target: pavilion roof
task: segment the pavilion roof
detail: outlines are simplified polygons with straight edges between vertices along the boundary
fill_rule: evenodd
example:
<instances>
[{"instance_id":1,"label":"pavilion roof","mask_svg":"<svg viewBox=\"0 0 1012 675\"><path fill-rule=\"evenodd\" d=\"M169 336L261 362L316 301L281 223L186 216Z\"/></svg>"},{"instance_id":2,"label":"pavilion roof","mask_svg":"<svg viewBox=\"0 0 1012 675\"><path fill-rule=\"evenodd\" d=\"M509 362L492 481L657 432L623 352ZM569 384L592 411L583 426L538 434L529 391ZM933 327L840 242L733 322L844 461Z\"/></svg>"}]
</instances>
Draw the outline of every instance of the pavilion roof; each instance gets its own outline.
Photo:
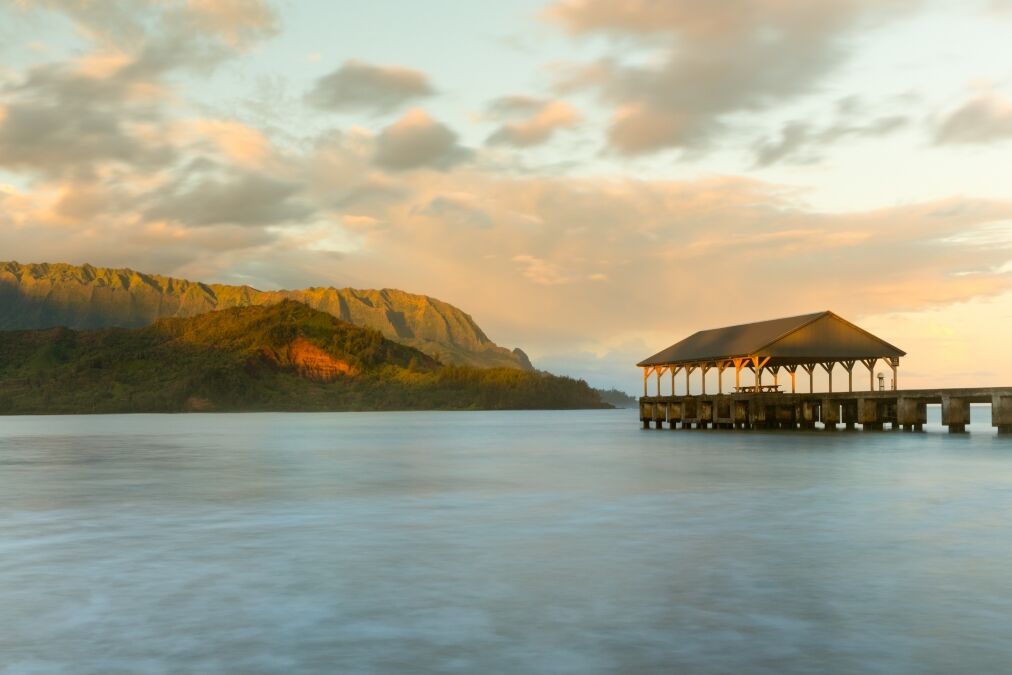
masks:
<instances>
[{"instance_id":1,"label":"pavilion roof","mask_svg":"<svg viewBox=\"0 0 1012 675\"><path fill-rule=\"evenodd\" d=\"M638 366L650 366L704 363L752 356L770 357L770 366L797 363L854 360L877 358L896 358L906 355L903 351L829 311L815 313L700 331L640 362Z\"/></svg>"}]
</instances>

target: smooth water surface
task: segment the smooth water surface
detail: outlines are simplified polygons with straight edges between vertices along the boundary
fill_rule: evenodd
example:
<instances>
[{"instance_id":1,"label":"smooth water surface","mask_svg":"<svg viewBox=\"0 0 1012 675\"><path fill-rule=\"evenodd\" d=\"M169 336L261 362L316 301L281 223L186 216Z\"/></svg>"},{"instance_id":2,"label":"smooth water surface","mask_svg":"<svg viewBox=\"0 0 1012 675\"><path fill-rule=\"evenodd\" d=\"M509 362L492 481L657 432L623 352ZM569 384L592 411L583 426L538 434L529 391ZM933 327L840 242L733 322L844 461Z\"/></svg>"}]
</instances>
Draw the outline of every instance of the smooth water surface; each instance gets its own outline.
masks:
<instances>
[{"instance_id":1,"label":"smooth water surface","mask_svg":"<svg viewBox=\"0 0 1012 675\"><path fill-rule=\"evenodd\" d=\"M884 433L807 433L640 430L635 411L291 414L0 418L0 673L423 673L651 673L1004 673L1012 670L1012 439L994 436L983 409L984 420L968 435Z\"/></svg>"}]
</instances>

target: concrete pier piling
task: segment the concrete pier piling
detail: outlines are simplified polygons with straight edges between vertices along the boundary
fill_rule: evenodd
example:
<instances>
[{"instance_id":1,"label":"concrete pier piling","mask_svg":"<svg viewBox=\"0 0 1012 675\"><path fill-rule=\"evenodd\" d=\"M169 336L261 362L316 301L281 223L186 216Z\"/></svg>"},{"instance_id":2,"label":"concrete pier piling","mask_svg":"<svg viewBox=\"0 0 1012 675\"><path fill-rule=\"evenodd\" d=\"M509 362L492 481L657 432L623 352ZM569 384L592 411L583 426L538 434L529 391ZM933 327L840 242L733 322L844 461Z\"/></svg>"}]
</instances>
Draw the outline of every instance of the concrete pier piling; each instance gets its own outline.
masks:
<instances>
[{"instance_id":1,"label":"concrete pier piling","mask_svg":"<svg viewBox=\"0 0 1012 675\"><path fill-rule=\"evenodd\" d=\"M640 399L640 418L644 428L662 428L665 421L670 429L815 429L818 422L827 430L835 430L842 424L849 429L860 427L866 431L881 431L887 427L892 430L922 431L927 421L927 404L941 404L942 422L953 433L963 433L970 422L970 403L990 403L992 407L992 424L1000 434L1012 434L1012 387L921 390L884 390L876 391L802 394L774 392L667 396L645 396Z\"/></svg>"},{"instance_id":2,"label":"concrete pier piling","mask_svg":"<svg viewBox=\"0 0 1012 675\"><path fill-rule=\"evenodd\" d=\"M840 401L830 398L822 398L820 405L820 420L823 424L825 429L829 431L835 430L837 425L840 421Z\"/></svg>"},{"instance_id":3,"label":"concrete pier piling","mask_svg":"<svg viewBox=\"0 0 1012 675\"><path fill-rule=\"evenodd\" d=\"M918 399L906 397L899 397L897 404L897 423L901 426L904 431L923 431L923 426L927 420L926 408L927 404L923 399Z\"/></svg>"},{"instance_id":4,"label":"concrete pier piling","mask_svg":"<svg viewBox=\"0 0 1012 675\"><path fill-rule=\"evenodd\" d=\"M970 422L970 401L965 398L954 396L942 396L941 404L942 406L942 424L947 426L951 433L960 433L965 432L965 428Z\"/></svg>"},{"instance_id":5,"label":"concrete pier piling","mask_svg":"<svg viewBox=\"0 0 1012 675\"><path fill-rule=\"evenodd\" d=\"M998 428L998 434L1012 434L1012 392L1006 391L1002 392L995 392L992 396L992 425Z\"/></svg>"},{"instance_id":6,"label":"concrete pier piling","mask_svg":"<svg viewBox=\"0 0 1012 675\"><path fill-rule=\"evenodd\" d=\"M815 424L819 418L819 402L811 400L802 400L800 403L800 417L799 424L802 429L815 429Z\"/></svg>"},{"instance_id":7,"label":"concrete pier piling","mask_svg":"<svg viewBox=\"0 0 1012 675\"><path fill-rule=\"evenodd\" d=\"M858 421L865 430L875 430L880 431L884 428L884 424L890 421L887 402L880 399L864 397L857 399Z\"/></svg>"}]
</instances>

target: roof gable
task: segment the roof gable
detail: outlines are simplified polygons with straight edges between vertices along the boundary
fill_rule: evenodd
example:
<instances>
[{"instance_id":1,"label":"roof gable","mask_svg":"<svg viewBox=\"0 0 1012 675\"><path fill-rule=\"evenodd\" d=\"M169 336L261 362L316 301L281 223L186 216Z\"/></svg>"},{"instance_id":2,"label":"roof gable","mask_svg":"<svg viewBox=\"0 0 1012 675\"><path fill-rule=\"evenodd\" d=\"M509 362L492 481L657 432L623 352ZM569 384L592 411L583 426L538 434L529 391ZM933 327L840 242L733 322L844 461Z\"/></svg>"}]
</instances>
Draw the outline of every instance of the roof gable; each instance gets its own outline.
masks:
<instances>
[{"instance_id":1,"label":"roof gable","mask_svg":"<svg viewBox=\"0 0 1012 675\"><path fill-rule=\"evenodd\" d=\"M757 353L764 356L787 358L799 358L817 360L833 360L881 357L897 357L905 355L903 351L830 312L827 312L822 316L760 348Z\"/></svg>"}]
</instances>

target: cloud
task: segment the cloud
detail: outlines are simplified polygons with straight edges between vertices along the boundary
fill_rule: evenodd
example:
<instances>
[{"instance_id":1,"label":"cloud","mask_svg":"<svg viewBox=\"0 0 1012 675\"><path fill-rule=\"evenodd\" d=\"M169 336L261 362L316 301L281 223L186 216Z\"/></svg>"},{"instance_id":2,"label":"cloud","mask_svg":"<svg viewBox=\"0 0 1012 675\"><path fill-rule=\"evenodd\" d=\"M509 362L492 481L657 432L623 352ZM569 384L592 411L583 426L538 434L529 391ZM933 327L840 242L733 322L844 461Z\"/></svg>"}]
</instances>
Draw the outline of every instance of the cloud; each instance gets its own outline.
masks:
<instances>
[{"instance_id":1,"label":"cloud","mask_svg":"<svg viewBox=\"0 0 1012 675\"><path fill-rule=\"evenodd\" d=\"M0 167L19 173L24 184L32 187L39 198L23 200L19 218L30 212L39 226L95 228L98 218L112 231L131 226L140 231L170 222L178 236L179 227L233 226L260 227L290 223L312 215L316 209L301 198L306 181L260 131L234 120L184 116L189 111L165 75L180 63L168 50L168 36L185 20L187 30L235 50L273 29L273 20L261 2L193 0L187 3L94 3L95 17L81 10L81 3L43 2L44 7L67 12L86 34L105 45L65 62L48 63L30 68L20 79L8 81L0 90ZM101 18L122 30L115 47L106 41ZM150 22L164 19L168 24L149 38Z\"/></svg>"},{"instance_id":2,"label":"cloud","mask_svg":"<svg viewBox=\"0 0 1012 675\"><path fill-rule=\"evenodd\" d=\"M57 213L57 205L61 200L80 199L90 187L79 188L38 189L30 193L8 196L0 195L0 248L6 257L26 261L62 261L78 263L91 262L104 265L162 272L170 272L210 260L227 265L235 256L256 255L256 251L271 250L278 236L261 228L230 226L193 228L166 222L143 222L124 204L107 202L101 191L88 198L98 198L97 204L102 206L100 219L95 218L93 208L75 214Z\"/></svg>"},{"instance_id":3,"label":"cloud","mask_svg":"<svg viewBox=\"0 0 1012 675\"><path fill-rule=\"evenodd\" d=\"M491 114L496 117L500 117L516 115L528 115L536 113L544 107L546 103L545 99L524 95L509 95L496 98L489 103L488 109Z\"/></svg>"},{"instance_id":4,"label":"cloud","mask_svg":"<svg viewBox=\"0 0 1012 675\"><path fill-rule=\"evenodd\" d=\"M280 18L270 4L262 0L105 0L84 3L80 0L19 0L21 9L50 11L65 15L88 40L103 46L113 46L135 53L158 52L165 57L169 47L187 47L176 54L179 63L193 64L195 54L217 60L226 56L226 52L243 51L258 42L273 36L280 31Z\"/></svg>"},{"instance_id":5,"label":"cloud","mask_svg":"<svg viewBox=\"0 0 1012 675\"><path fill-rule=\"evenodd\" d=\"M167 77L175 69L207 69L277 32L280 23L271 6L260 0L171 0L163 2L131 2L115 0L81 3L75 0L26 0L20 4L25 11L45 11L64 14L95 48L71 60L31 67L19 81L8 83L0 90L0 167L31 171L46 178L95 174L112 162L140 171L168 170L180 156L179 139L171 137L182 126L170 121L174 106L181 103ZM238 139L241 124L203 129L204 136L216 139L221 150L232 153L237 161L256 161L254 132L248 129L244 139Z\"/></svg>"},{"instance_id":6,"label":"cloud","mask_svg":"<svg viewBox=\"0 0 1012 675\"><path fill-rule=\"evenodd\" d=\"M377 113L389 112L410 101L433 95L434 91L426 75L419 71L403 67L374 65L351 59L329 74L319 78L305 97L306 102L319 109L330 111L363 111Z\"/></svg>"},{"instance_id":7,"label":"cloud","mask_svg":"<svg viewBox=\"0 0 1012 675\"><path fill-rule=\"evenodd\" d=\"M174 71L207 72L280 32L280 20L273 8L264 0L106 0L86 2L78 0L21 0L16 4L25 12L63 15L96 52L115 53L124 57L116 79L156 90L165 76Z\"/></svg>"},{"instance_id":8,"label":"cloud","mask_svg":"<svg viewBox=\"0 0 1012 675\"><path fill-rule=\"evenodd\" d=\"M855 121L838 120L820 128L809 122L798 120L791 121L783 125L777 137L759 141L754 145L755 167L765 167L779 162L792 161L798 163L810 163L818 160L827 147L846 138L878 138L899 130L909 125L910 119L903 115L886 115L865 121Z\"/></svg>"},{"instance_id":9,"label":"cloud","mask_svg":"<svg viewBox=\"0 0 1012 675\"><path fill-rule=\"evenodd\" d=\"M280 29L280 20L274 9L265 0L187 0L183 6L170 15L182 24L183 30L194 31L215 37L234 49L244 49L252 44L276 35Z\"/></svg>"},{"instance_id":10,"label":"cloud","mask_svg":"<svg viewBox=\"0 0 1012 675\"><path fill-rule=\"evenodd\" d=\"M8 168L29 168L58 173L65 167L75 167L94 161L142 161L146 158L157 158L161 153L148 151L125 131L117 117L103 115L93 110L68 111L55 105L10 105L5 109L0 132L0 164Z\"/></svg>"},{"instance_id":11,"label":"cloud","mask_svg":"<svg viewBox=\"0 0 1012 675\"><path fill-rule=\"evenodd\" d=\"M705 149L729 126L732 114L771 109L812 92L821 81L848 58L847 38L863 25L911 5L900 1L830 0L820 2L753 0L731 3L672 0L665 2L614 2L610 0L562 0L550 6L545 15L575 36L602 34L621 39L626 52L630 41L653 51L647 63L628 62L616 56L573 70L563 83L564 88L594 90L615 108L607 139L612 150L632 156L668 148Z\"/></svg>"},{"instance_id":12,"label":"cloud","mask_svg":"<svg viewBox=\"0 0 1012 675\"><path fill-rule=\"evenodd\" d=\"M207 119L197 119L185 122L181 126L184 132L190 132L211 144L215 149L234 163L249 168L262 168L268 161L274 152L271 143L262 131L233 120Z\"/></svg>"},{"instance_id":13,"label":"cloud","mask_svg":"<svg viewBox=\"0 0 1012 675\"><path fill-rule=\"evenodd\" d=\"M581 121L578 112L568 103L561 101L552 101L512 96L494 100L489 107L491 113L502 117L523 114L525 119L504 122L488 137L487 143L491 145L510 145L516 147L529 147L545 143L559 130L573 127Z\"/></svg>"},{"instance_id":14,"label":"cloud","mask_svg":"<svg viewBox=\"0 0 1012 675\"><path fill-rule=\"evenodd\" d=\"M307 185L308 193L314 202L338 218L348 212L357 216L368 216L380 223L389 204L403 202L411 189L396 175L389 174L373 166L376 138L370 133L358 130L347 132L329 130L317 137L307 155L302 161L302 169Z\"/></svg>"},{"instance_id":15,"label":"cloud","mask_svg":"<svg viewBox=\"0 0 1012 675\"><path fill-rule=\"evenodd\" d=\"M936 129L935 140L936 144L979 144L997 142L1012 138L1012 101L993 92L979 94L945 116Z\"/></svg>"},{"instance_id":16,"label":"cloud","mask_svg":"<svg viewBox=\"0 0 1012 675\"><path fill-rule=\"evenodd\" d=\"M375 163L382 168L396 171L427 167L441 169L446 169L466 159L471 153L457 143L457 135L450 128L432 119L424 110L414 108L393 124L383 129L376 140Z\"/></svg>"},{"instance_id":17,"label":"cloud","mask_svg":"<svg viewBox=\"0 0 1012 675\"><path fill-rule=\"evenodd\" d=\"M167 220L190 226L228 225L260 226L275 225L304 220L313 214L314 208L299 198L303 185L254 172L235 172L224 177L208 176L202 168L166 193L162 190L158 190L156 204L144 214L147 220Z\"/></svg>"},{"instance_id":18,"label":"cloud","mask_svg":"<svg viewBox=\"0 0 1012 675\"><path fill-rule=\"evenodd\" d=\"M163 92L153 83L135 79L125 72L121 61L107 73L93 60L85 60L77 64L50 64L33 68L22 81L0 90L4 103L0 117L0 165L12 169L30 169L50 176L93 172L95 162L124 162L141 166L161 165L173 160L174 152L168 144L145 134L159 120L161 114L157 104Z\"/></svg>"}]
</instances>

